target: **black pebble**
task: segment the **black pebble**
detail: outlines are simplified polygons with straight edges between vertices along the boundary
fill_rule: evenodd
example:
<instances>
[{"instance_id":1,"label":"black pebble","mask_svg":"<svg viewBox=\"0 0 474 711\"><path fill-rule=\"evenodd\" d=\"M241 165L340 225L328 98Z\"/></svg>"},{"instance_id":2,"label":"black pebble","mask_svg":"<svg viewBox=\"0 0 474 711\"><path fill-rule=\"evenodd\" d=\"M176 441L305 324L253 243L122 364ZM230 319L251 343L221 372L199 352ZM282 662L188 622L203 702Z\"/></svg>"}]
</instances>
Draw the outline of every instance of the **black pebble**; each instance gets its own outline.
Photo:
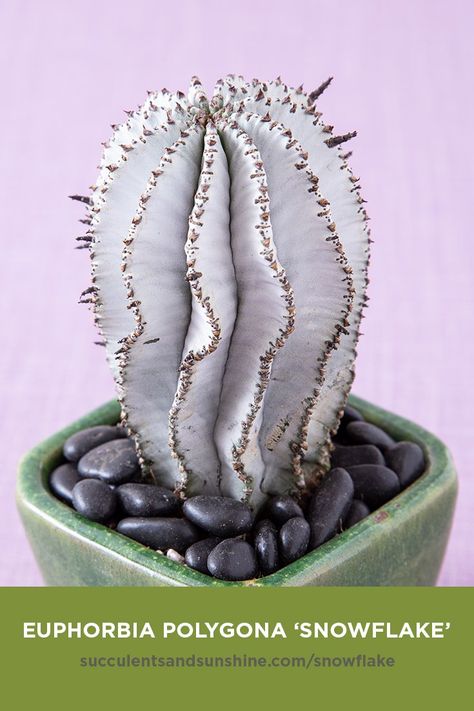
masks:
<instances>
[{"instance_id":1,"label":"black pebble","mask_svg":"<svg viewBox=\"0 0 474 711\"><path fill-rule=\"evenodd\" d=\"M287 521L282 527L279 534L279 548L282 560L284 564L288 564L303 556L307 552L311 531L309 523L303 518L299 517L295 517Z\"/></svg>"},{"instance_id":2,"label":"black pebble","mask_svg":"<svg viewBox=\"0 0 474 711\"><path fill-rule=\"evenodd\" d=\"M386 457L387 464L397 475L403 489L415 481L424 471L426 467L424 453L420 446L412 442L404 441L397 444L387 452Z\"/></svg>"},{"instance_id":3,"label":"black pebble","mask_svg":"<svg viewBox=\"0 0 474 711\"><path fill-rule=\"evenodd\" d=\"M147 517L164 516L171 516L177 513L180 508L180 502L177 496L171 491L165 488L151 484L137 483L127 483L117 487L117 492L123 512L129 516Z\"/></svg>"},{"instance_id":4,"label":"black pebble","mask_svg":"<svg viewBox=\"0 0 474 711\"><path fill-rule=\"evenodd\" d=\"M209 571L214 577L225 580L234 581L251 579L256 577L258 570L256 556L253 547L248 543L240 539L227 539L218 544L210 553L207 563Z\"/></svg>"},{"instance_id":5,"label":"black pebble","mask_svg":"<svg viewBox=\"0 0 474 711\"><path fill-rule=\"evenodd\" d=\"M370 514L370 510L366 504L362 501L354 499L345 518L343 522L343 529L347 529L351 527L366 517Z\"/></svg>"},{"instance_id":6,"label":"black pebble","mask_svg":"<svg viewBox=\"0 0 474 711\"><path fill-rule=\"evenodd\" d=\"M199 539L201 534L197 528L190 522L182 518L125 518L120 521L117 526L117 531L145 545L156 550L166 550L170 548L180 553L184 553L186 549Z\"/></svg>"},{"instance_id":7,"label":"black pebble","mask_svg":"<svg viewBox=\"0 0 474 711\"><path fill-rule=\"evenodd\" d=\"M348 425L352 422L360 421L364 421L362 414L356 409L350 406L346 406L337 431L333 436L333 442L336 443L345 445L347 444L351 444L350 440L346 437L346 429Z\"/></svg>"},{"instance_id":8,"label":"black pebble","mask_svg":"<svg viewBox=\"0 0 474 711\"><path fill-rule=\"evenodd\" d=\"M384 466L371 464L353 466L347 469L354 483L355 498L362 500L371 510L375 510L381 506L399 493L400 489L400 483L397 475L390 469Z\"/></svg>"},{"instance_id":9,"label":"black pebble","mask_svg":"<svg viewBox=\"0 0 474 711\"><path fill-rule=\"evenodd\" d=\"M353 466L361 464L379 464L384 465L385 461L381 451L375 446L371 444L363 444L351 446L336 445L331 458L331 466L334 468Z\"/></svg>"},{"instance_id":10,"label":"black pebble","mask_svg":"<svg viewBox=\"0 0 474 711\"><path fill-rule=\"evenodd\" d=\"M395 441L385 431L373 424L366 422L352 422L347 427L345 432L350 441L355 444L371 444L379 448L384 452L395 445Z\"/></svg>"},{"instance_id":11,"label":"black pebble","mask_svg":"<svg viewBox=\"0 0 474 711\"><path fill-rule=\"evenodd\" d=\"M65 463L56 468L50 475L49 483L51 491L59 498L68 504L72 504L72 491L74 487L81 479L75 466L70 463Z\"/></svg>"},{"instance_id":12,"label":"black pebble","mask_svg":"<svg viewBox=\"0 0 474 711\"><path fill-rule=\"evenodd\" d=\"M185 563L190 567L208 575L210 574L207 565L208 556L211 552L222 539L215 537L211 537L193 543L186 551L185 556Z\"/></svg>"},{"instance_id":13,"label":"black pebble","mask_svg":"<svg viewBox=\"0 0 474 711\"><path fill-rule=\"evenodd\" d=\"M72 497L72 502L76 511L92 521L103 523L109 523L113 518L117 508L117 500L116 493L105 483L101 481L92 479L83 479L76 484L73 490Z\"/></svg>"},{"instance_id":14,"label":"black pebble","mask_svg":"<svg viewBox=\"0 0 474 711\"><path fill-rule=\"evenodd\" d=\"M314 549L332 537L340 527L348 511L354 495L354 484L346 470L342 468L334 468L326 475L313 495L310 502L308 513L308 520L311 528L310 549Z\"/></svg>"},{"instance_id":15,"label":"black pebble","mask_svg":"<svg viewBox=\"0 0 474 711\"><path fill-rule=\"evenodd\" d=\"M264 576L276 571L279 566L278 535L277 529L273 522L266 518L258 523L255 530L254 545L260 570Z\"/></svg>"},{"instance_id":16,"label":"black pebble","mask_svg":"<svg viewBox=\"0 0 474 711\"><path fill-rule=\"evenodd\" d=\"M288 520L295 517L303 517L304 515L302 510L298 503L291 496L285 495L279 495L271 498L268 502L265 508L265 514L279 527L283 525Z\"/></svg>"},{"instance_id":17,"label":"black pebble","mask_svg":"<svg viewBox=\"0 0 474 711\"><path fill-rule=\"evenodd\" d=\"M345 428L350 423L356 421L364 421L364 418L360 411L350 405L346 405L343 415L341 419L341 428Z\"/></svg>"},{"instance_id":18,"label":"black pebble","mask_svg":"<svg viewBox=\"0 0 474 711\"><path fill-rule=\"evenodd\" d=\"M109 441L121 438L126 436L125 431L120 427L104 425L87 428L74 434L67 439L63 446L63 451L64 455L69 461L76 462L89 451L96 447Z\"/></svg>"},{"instance_id":19,"label":"black pebble","mask_svg":"<svg viewBox=\"0 0 474 711\"><path fill-rule=\"evenodd\" d=\"M227 497L199 495L188 499L183 506L183 513L188 519L210 534L224 538L239 535L250 531L253 524L253 515L251 509L244 503Z\"/></svg>"},{"instance_id":20,"label":"black pebble","mask_svg":"<svg viewBox=\"0 0 474 711\"><path fill-rule=\"evenodd\" d=\"M107 483L112 484L121 484L130 481L139 475L140 469L134 443L128 439L119 439L110 441L96 447L83 456L79 461L78 466L78 471L82 476L101 479Z\"/></svg>"}]
</instances>

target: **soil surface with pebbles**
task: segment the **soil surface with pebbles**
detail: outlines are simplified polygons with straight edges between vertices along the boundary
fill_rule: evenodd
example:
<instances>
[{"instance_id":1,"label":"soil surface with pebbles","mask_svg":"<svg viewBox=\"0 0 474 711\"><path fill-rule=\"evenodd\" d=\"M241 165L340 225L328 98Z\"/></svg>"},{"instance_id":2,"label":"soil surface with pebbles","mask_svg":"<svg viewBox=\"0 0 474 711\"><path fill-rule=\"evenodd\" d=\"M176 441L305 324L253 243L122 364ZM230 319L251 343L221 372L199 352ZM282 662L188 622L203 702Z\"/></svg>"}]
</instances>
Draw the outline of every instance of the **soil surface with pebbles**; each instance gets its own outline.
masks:
<instances>
[{"instance_id":1,"label":"soil surface with pebbles","mask_svg":"<svg viewBox=\"0 0 474 711\"><path fill-rule=\"evenodd\" d=\"M168 489L142 481L140 468L133 444L121 427L107 426L90 427L73 435L64 443L63 452L65 461L52 472L49 483L52 493L84 517L115 529L119 533L167 555L172 560L219 579L233 581L247 580L273 573L322 545L334 536L356 524L414 482L425 471L424 453L418 444L406 441L396 442L383 430L365 421L357 409L347 406L334 442L331 469L308 499L301 503L289 496L273 496L256 516L246 504L226 497L196 496L183 501Z\"/></svg>"}]
</instances>

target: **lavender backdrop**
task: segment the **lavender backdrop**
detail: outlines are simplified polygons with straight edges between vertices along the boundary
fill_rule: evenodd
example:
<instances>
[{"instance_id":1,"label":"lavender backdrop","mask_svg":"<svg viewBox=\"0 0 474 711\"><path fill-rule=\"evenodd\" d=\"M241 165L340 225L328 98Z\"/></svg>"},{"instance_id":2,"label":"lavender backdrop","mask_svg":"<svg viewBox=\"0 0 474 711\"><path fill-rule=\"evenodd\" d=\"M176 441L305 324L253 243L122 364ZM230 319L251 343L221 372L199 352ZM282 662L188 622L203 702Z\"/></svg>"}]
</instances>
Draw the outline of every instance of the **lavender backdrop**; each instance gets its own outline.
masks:
<instances>
[{"instance_id":1,"label":"lavender backdrop","mask_svg":"<svg viewBox=\"0 0 474 711\"><path fill-rule=\"evenodd\" d=\"M88 255L73 250L74 237L80 233L80 207L65 198L71 192L83 192L94 181L101 143L110 135L109 124L122 121L122 110L140 103L148 88L186 88L189 77L197 72L210 89L217 77L231 71L269 79L280 73L287 82L313 88L331 74L336 79L319 105L339 133L358 128L353 165L361 175L374 238L369 307L359 352L356 392L429 428L450 444L462 481L454 529L440 584L474 585L473 540L472 406L474 349L472 264L474 253L469 226L473 203L472 94L474 4L469 0L379 2L375 0L261 1L183 0L177 3L137 0L127 6L116 0L83 0L79 3L4 0L0 7L1 107L1 173L0 177L2 258L1 439L1 585L39 585L42 581L25 539L14 505L15 471L19 456L38 441L113 395L113 387L86 308L77 305L78 294L88 283Z\"/></svg>"}]
</instances>

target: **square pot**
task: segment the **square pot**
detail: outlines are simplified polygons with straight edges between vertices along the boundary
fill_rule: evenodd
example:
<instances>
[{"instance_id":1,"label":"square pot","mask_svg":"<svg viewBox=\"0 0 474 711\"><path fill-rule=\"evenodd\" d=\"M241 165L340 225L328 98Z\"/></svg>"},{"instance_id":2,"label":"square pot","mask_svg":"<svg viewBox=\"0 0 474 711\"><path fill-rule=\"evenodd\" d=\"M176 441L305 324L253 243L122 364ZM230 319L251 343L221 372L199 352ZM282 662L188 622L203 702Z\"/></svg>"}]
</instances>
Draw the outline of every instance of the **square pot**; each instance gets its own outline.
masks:
<instances>
[{"instance_id":1,"label":"square pot","mask_svg":"<svg viewBox=\"0 0 474 711\"><path fill-rule=\"evenodd\" d=\"M112 530L84 518L59 500L50 491L47 483L50 472L61 462L63 442L75 431L98 424L115 424L119 418L119 406L115 400L95 410L37 446L25 456L20 465L17 493L17 504L31 545L47 585L86 586L130 585L137 586L268 586L435 585L450 531L457 490L456 474L449 452L442 442L419 426L351 395L350 404L359 409L367 420L381 427L396 439L414 441L424 449L428 468L422 476L388 503L354 526L276 573L256 580L238 583L219 581L178 563Z\"/></svg>"}]
</instances>

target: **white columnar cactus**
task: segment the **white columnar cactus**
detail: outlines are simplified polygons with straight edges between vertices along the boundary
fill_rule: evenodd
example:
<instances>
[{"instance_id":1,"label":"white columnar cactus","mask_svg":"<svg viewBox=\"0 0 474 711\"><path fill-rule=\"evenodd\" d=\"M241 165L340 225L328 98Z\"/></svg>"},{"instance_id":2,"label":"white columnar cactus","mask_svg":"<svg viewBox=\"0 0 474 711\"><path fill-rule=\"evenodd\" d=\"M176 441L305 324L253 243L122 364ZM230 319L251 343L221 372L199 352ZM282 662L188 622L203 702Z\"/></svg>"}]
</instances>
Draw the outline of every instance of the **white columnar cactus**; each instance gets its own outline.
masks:
<instances>
[{"instance_id":1,"label":"white columnar cactus","mask_svg":"<svg viewBox=\"0 0 474 711\"><path fill-rule=\"evenodd\" d=\"M243 77L229 76L219 82L209 102L198 79L193 77L189 93L150 92L144 105L116 128L105 148L98 180L89 199L88 233L84 238L91 250L93 286L84 293L93 308L117 385L125 423L134 437L143 467L160 483L182 491L184 495L219 494L245 500L258 507L267 495L308 490L329 465L330 435L336 430L353 378L353 366L366 287L369 241L364 202L340 145L354 135L334 136L313 104L329 81L309 96L280 82L244 81Z\"/></svg>"}]
</instances>

